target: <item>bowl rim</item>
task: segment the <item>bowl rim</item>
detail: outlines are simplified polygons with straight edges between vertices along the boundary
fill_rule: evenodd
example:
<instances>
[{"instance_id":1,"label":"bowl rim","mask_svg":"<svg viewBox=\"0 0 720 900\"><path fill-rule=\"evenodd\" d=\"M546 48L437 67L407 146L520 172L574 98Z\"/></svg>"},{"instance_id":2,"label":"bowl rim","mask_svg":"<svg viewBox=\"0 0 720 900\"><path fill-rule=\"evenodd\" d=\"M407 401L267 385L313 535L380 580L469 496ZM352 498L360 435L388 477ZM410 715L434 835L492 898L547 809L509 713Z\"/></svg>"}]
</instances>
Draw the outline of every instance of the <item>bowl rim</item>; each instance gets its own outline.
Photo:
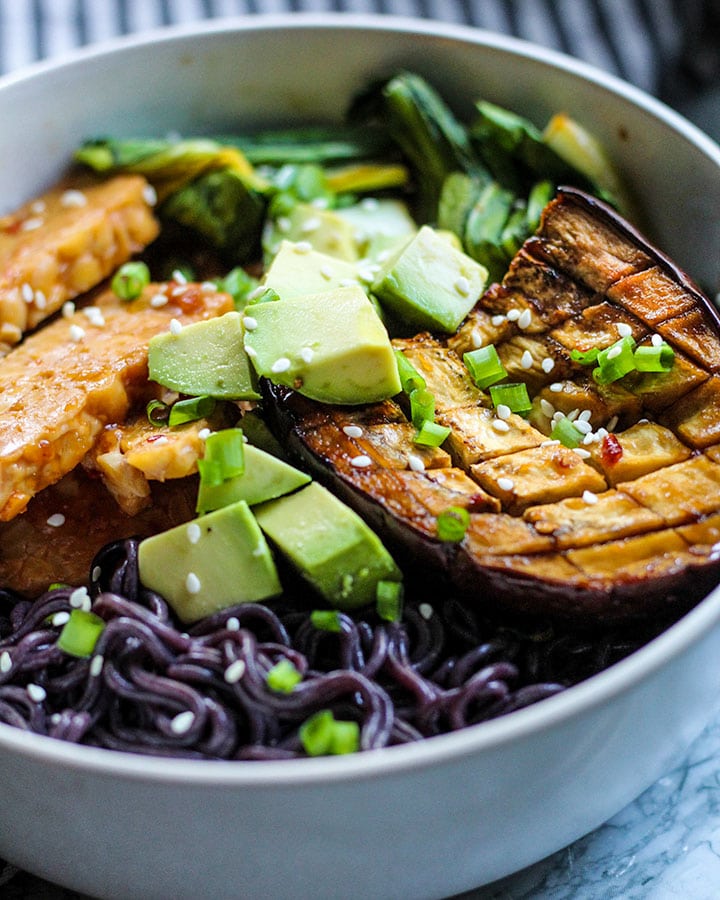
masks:
<instances>
[{"instance_id":1,"label":"bowl rim","mask_svg":"<svg viewBox=\"0 0 720 900\"><path fill-rule=\"evenodd\" d=\"M667 630L620 662L561 693L512 714L418 742L338 757L257 761L242 765L237 761L170 758L79 745L31 733L0 722L0 750L12 751L37 761L62 765L65 769L113 775L131 780L170 784L258 787L319 784L366 779L433 766L496 750L519 739L551 729L604 704L623 693L638 688L659 669L681 656L687 649L720 625L720 585ZM299 12L227 16L185 24L165 26L105 40L68 52L57 58L34 63L0 77L0 93L34 80L48 78L65 69L157 44L166 45L227 34L278 30L367 31L438 37L531 59L592 83L632 103L669 126L717 164L720 178L720 147L694 124L648 93L588 63L520 38L464 24L386 14L329 12L320 14Z\"/></svg>"}]
</instances>

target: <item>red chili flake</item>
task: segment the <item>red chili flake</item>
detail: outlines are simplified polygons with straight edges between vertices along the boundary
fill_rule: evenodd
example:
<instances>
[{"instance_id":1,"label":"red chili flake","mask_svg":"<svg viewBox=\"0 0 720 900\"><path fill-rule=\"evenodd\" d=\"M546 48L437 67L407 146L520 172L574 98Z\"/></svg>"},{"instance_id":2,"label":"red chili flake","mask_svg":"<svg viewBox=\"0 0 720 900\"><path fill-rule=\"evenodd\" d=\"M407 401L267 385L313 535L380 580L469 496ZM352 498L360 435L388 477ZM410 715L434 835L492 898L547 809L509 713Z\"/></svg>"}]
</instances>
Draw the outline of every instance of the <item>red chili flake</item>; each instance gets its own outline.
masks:
<instances>
[{"instance_id":1,"label":"red chili flake","mask_svg":"<svg viewBox=\"0 0 720 900\"><path fill-rule=\"evenodd\" d=\"M607 465L614 465L619 461L623 454L623 449L617 437L613 434L608 434L603 439L601 447L601 455L603 462Z\"/></svg>"}]
</instances>

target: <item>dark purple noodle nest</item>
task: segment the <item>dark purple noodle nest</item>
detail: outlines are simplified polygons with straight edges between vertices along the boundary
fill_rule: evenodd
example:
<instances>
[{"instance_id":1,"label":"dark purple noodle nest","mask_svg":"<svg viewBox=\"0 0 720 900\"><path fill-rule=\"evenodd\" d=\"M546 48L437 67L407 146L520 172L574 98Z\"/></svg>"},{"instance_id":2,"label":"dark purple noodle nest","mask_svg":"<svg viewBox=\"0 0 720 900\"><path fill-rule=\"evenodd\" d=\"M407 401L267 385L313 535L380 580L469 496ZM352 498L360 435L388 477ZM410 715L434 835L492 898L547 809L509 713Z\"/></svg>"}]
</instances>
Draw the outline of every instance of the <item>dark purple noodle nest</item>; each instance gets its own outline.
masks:
<instances>
[{"instance_id":1,"label":"dark purple noodle nest","mask_svg":"<svg viewBox=\"0 0 720 900\"><path fill-rule=\"evenodd\" d=\"M406 602L402 623L387 623L370 614L340 615L340 633L320 631L310 622L311 607L246 604L228 608L182 632L164 600L139 584L136 540L108 544L93 563L92 610L107 622L91 658L75 658L55 646L61 626L51 624L56 613L69 612L72 588L55 588L31 602L0 590L0 722L67 741L119 750L185 758L276 759L303 756L298 727L318 710L331 709L337 719L355 719L360 725L360 747L365 750L404 743L470 726L539 701L599 671L636 649L662 629L658 623L625 633L585 636L538 627L531 629L491 623L455 601ZM267 672L282 658L290 660L304 678L290 693L277 693L267 685Z\"/></svg>"}]
</instances>

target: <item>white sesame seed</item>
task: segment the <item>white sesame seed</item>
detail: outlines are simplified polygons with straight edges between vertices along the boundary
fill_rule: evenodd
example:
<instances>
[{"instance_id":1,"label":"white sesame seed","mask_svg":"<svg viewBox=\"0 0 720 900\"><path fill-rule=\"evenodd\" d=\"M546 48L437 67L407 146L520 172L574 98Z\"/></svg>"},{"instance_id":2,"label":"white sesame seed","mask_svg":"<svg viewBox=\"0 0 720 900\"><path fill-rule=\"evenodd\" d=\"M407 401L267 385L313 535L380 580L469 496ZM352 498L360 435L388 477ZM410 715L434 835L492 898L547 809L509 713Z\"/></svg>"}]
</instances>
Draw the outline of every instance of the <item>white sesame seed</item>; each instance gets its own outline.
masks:
<instances>
[{"instance_id":1,"label":"white sesame seed","mask_svg":"<svg viewBox=\"0 0 720 900\"><path fill-rule=\"evenodd\" d=\"M511 408L505 404L498 404L496 408L496 414L499 419L503 420L507 420L510 416L512 412Z\"/></svg>"},{"instance_id":2,"label":"white sesame seed","mask_svg":"<svg viewBox=\"0 0 720 900\"><path fill-rule=\"evenodd\" d=\"M180 334L183 328L182 323L178 320L176 318L172 318L169 325L169 329L170 333L176 336Z\"/></svg>"},{"instance_id":3,"label":"white sesame seed","mask_svg":"<svg viewBox=\"0 0 720 900\"><path fill-rule=\"evenodd\" d=\"M658 334L653 334L651 338L651 342L654 347L660 347L663 343L663 338Z\"/></svg>"},{"instance_id":4,"label":"white sesame seed","mask_svg":"<svg viewBox=\"0 0 720 900\"><path fill-rule=\"evenodd\" d=\"M188 732L194 723L195 719L195 714L190 710L186 710L176 715L171 721L170 724L171 731L177 735L182 735Z\"/></svg>"},{"instance_id":5,"label":"white sesame seed","mask_svg":"<svg viewBox=\"0 0 720 900\"><path fill-rule=\"evenodd\" d=\"M556 446L560 444L562 442L558 439L551 439L553 440L548 440L541 442L540 446L543 447L552 446Z\"/></svg>"},{"instance_id":6,"label":"white sesame seed","mask_svg":"<svg viewBox=\"0 0 720 900\"><path fill-rule=\"evenodd\" d=\"M223 676L226 683L231 684L237 683L243 676L246 670L246 665L243 659L237 659L226 668Z\"/></svg>"},{"instance_id":7,"label":"white sesame seed","mask_svg":"<svg viewBox=\"0 0 720 900\"><path fill-rule=\"evenodd\" d=\"M188 280L184 273L181 270L177 269L172 272L172 280L179 284L187 284Z\"/></svg>"},{"instance_id":8,"label":"white sesame seed","mask_svg":"<svg viewBox=\"0 0 720 900\"><path fill-rule=\"evenodd\" d=\"M617 415L614 415L608 422L606 426L608 432L614 431L617 426L619 420Z\"/></svg>"},{"instance_id":9,"label":"white sesame seed","mask_svg":"<svg viewBox=\"0 0 720 900\"><path fill-rule=\"evenodd\" d=\"M605 427L601 427L599 428L598 428L595 434L598 439L602 439L608 436L609 432L608 431Z\"/></svg>"},{"instance_id":10,"label":"white sesame seed","mask_svg":"<svg viewBox=\"0 0 720 900\"><path fill-rule=\"evenodd\" d=\"M340 280L339 285L341 287L353 287L358 285L357 279L351 278L344 278Z\"/></svg>"},{"instance_id":11,"label":"white sesame seed","mask_svg":"<svg viewBox=\"0 0 720 900\"><path fill-rule=\"evenodd\" d=\"M247 331L254 331L257 327L258 324L255 318L251 316L245 316L243 319L243 325Z\"/></svg>"},{"instance_id":12,"label":"white sesame seed","mask_svg":"<svg viewBox=\"0 0 720 900\"><path fill-rule=\"evenodd\" d=\"M553 422L556 422L566 417L564 412L557 410L553 413L552 418Z\"/></svg>"},{"instance_id":13,"label":"white sesame seed","mask_svg":"<svg viewBox=\"0 0 720 900\"><path fill-rule=\"evenodd\" d=\"M567 413L567 417L572 423L579 417L580 409L576 408Z\"/></svg>"},{"instance_id":14,"label":"white sesame seed","mask_svg":"<svg viewBox=\"0 0 720 900\"><path fill-rule=\"evenodd\" d=\"M61 627L65 625L70 619L70 613L66 611L61 611L52 616L52 625L55 627Z\"/></svg>"},{"instance_id":15,"label":"white sesame seed","mask_svg":"<svg viewBox=\"0 0 720 900\"><path fill-rule=\"evenodd\" d=\"M257 299L263 295L267 289L265 285L261 284L248 293L247 298L248 301L253 301Z\"/></svg>"},{"instance_id":16,"label":"white sesame seed","mask_svg":"<svg viewBox=\"0 0 720 900\"><path fill-rule=\"evenodd\" d=\"M176 283L174 287L171 288L170 293L172 297L179 297L184 295L186 291L186 285L181 283Z\"/></svg>"},{"instance_id":17,"label":"white sesame seed","mask_svg":"<svg viewBox=\"0 0 720 900\"><path fill-rule=\"evenodd\" d=\"M544 373L548 374L554 369L555 365L555 360L550 357L544 357L541 363L541 367Z\"/></svg>"},{"instance_id":18,"label":"white sesame seed","mask_svg":"<svg viewBox=\"0 0 720 900\"><path fill-rule=\"evenodd\" d=\"M79 208L87 205L87 197L82 191L70 189L65 191L64 191L60 198L60 203L63 207L70 208Z\"/></svg>"},{"instance_id":19,"label":"white sesame seed","mask_svg":"<svg viewBox=\"0 0 720 900\"><path fill-rule=\"evenodd\" d=\"M280 357L272 364L271 368L271 372L277 374L285 372L289 370L291 366L291 362L289 358L285 357Z\"/></svg>"},{"instance_id":20,"label":"white sesame seed","mask_svg":"<svg viewBox=\"0 0 720 900\"><path fill-rule=\"evenodd\" d=\"M572 452L573 452L577 455L583 459L588 459L591 455L590 451L587 450L581 447L572 448Z\"/></svg>"},{"instance_id":21,"label":"white sesame seed","mask_svg":"<svg viewBox=\"0 0 720 900\"><path fill-rule=\"evenodd\" d=\"M357 272L359 280L368 284L373 282L378 271L374 268L369 266L363 267L358 267Z\"/></svg>"},{"instance_id":22,"label":"white sesame seed","mask_svg":"<svg viewBox=\"0 0 720 900\"><path fill-rule=\"evenodd\" d=\"M65 516L61 513L55 513L48 517L46 521L47 525L54 527L58 527L62 526L65 522Z\"/></svg>"},{"instance_id":23,"label":"white sesame seed","mask_svg":"<svg viewBox=\"0 0 720 900\"><path fill-rule=\"evenodd\" d=\"M40 290L36 290L34 296L34 302L36 307L40 310L44 310L47 305L47 300L44 293Z\"/></svg>"},{"instance_id":24,"label":"white sesame seed","mask_svg":"<svg viewBox=\"0 0 720 900\"><path fill-rule=\"evenodd\" d=\"M196 594L200 592L201 588L201 582L197 575L193 572L189 572L185 581L186 590L191 594Z\"/></svg>"},{"instance_id":25,"label":"white sesame seed","mask_svg":"<svg viewBox=\"0 0 720 900\"><path fill-rule=\"evenodd\" d=\"M320 227L322 223L320 217L314 217L306 220L302 223L300 231L307 234L311 233L316 230Z\"/></svg>"},{"instance_id":26,"label":"white sesame seed","mask_svg":"<svg viewBox=\"0 0 720 900\"><path fill-rule=\"evenodd\" d=\"M146 184L143 189L142 193L144 201L150 206L154 206L157 202L157 194L153 186L149 184Z\"/></svg>"},{"instance_id":27,"label":"white sesame seed","mask_svg":"<svg viewBox=\"0 0 720 900\"><path fill-rule=\"evenodd\" d=\"M62 307L62 316L67 319L71 318L74 315L76 307L73 301L66 301Z\"/></svg>"},{"instance_id":28,"label":"white sesame seed","mask_svg":"<svg viewBox=\"0 0 720 900\"><path fill-rule=\"evenodd\" d=\"M46 205L45 201L41 200L37 200L32 203L30 208L34 215L40 214L46 211Z\"/></svg>"},{"instance_id":29,"label":"white sesame seed","mask_svg":"<svg viewBox=\"0 0 720 900\"><path fill-rule=\"evenodd\" d=\"M186 531L188 541L192 544L197 544L201 537L202 532L200 526L196 522L192 522L188 524Z\"/></svg>"},{"instance_id":30,"label":"white sesame seed","mask_svg":"<svg viewBox=\"0 0 720 900\"><path fill-rule=\"evenodd\" d=\"M150 306L155 309L160 308L166 305L169 301L168 297L164 294L158 293L151 298L149 302Z\"/></svg>"},{"instance_id":31,"label":"white sesame seed","mask_svg":"<svg viewBox=\"0 0 720 900\"><path fill-rule=\"evenodd\" d=\"M622 352L622 347L617 345L610 347L607 353L606 359L611 360L617 358Z\"/></svg>"},{"instance_id":32,"label":"white sesame seed","mask_svg":"<svg viewBox=\"0 0 720 900\"><path fill-rule=\"evenodd\" d=\"M514 489L515 485L513 480L509 478L505 477L500 477L497 482L498 488L503 491L511 491Z\"/></svg>"},{"instance_id":33,"label":"white sesame seed","mask_svg":"<svg viewBox=\"0 0 720 900\"><path fill-rule=\"evenodd\" d=\"M368 467L373 463L369 456L362 454L357 456L350 459L350 463L353 467L360 468Z\"/></svg>"},{"instance_id":34,"label":"white sesame seed","mask_svg":"<svg viewBox=\"0 0 720 900\"><path fill-rule=\"evenodd\" d=\"M300 254L304 254L309 253L312 249L312 244L307 241L299 241L294 244L293 248L294 252Z\"/></svg>"},{"instance_id":35,"label":"white sesame seed","mask_svg":"<svg viewBox=\"0 0 720 900\"><path fill-rule=\"evenodd\" d=\"M512 322L517 322L521 315L521 310L516 308L512 308L507 312L506 317L507 321Z\"/></svg>"},{"instance_id":36,"label":"white sesame seed","mask_svg":"<svg viewBox=\"0 0 720 900\"><path fill-rule=\"evenodd\" d=\"M211 293L217 293L218 287L214 282L210 281L203 281L201 284L202 289L206 292Z\"/></svg>"},{"instance_id":37,"label":"white sesame seed","mask_svg":"<svg viewBox=\"0 0 720 900\"><path fill-rule=\"evenodd\" d=\"M549 418L553 416L555 412L555 408L550 402L543 398L540 398L540 408L542 413Z\"/></svg>"},{"instance_id":38,"label":"white sesame seed","mask_svg":"<svg viewBox=\"0 0 720 900\"><path fill-rule=\"evenodd\" d=\"M429 620L432 616L434 611L432 606L428 603L421 603L418 607L418 611L424 620Z\"/></svg>"},{"instance_id":39,"label":"white sesame seed","mask_svg":"<svg viewBox=\"0 0 720 900\"><path fill-rule=\"evenodd\" d=\"M424 462L421 457L415 454L408 454L408 462L409 468L413 471L417 472L421 472L425 471L425 466Z\"/></svg>"},{"instance_id":40,"label":"white sesame seed","mask_svg":"<svg viewBox=\"0 0 720 900\"><path fill-rule=\"evenodd\" d=\"M289 232L292 226L292 222L289 218L285 216L277 217L276 225L279 231L283 234L285 234Z\"/></svg>"},{"instance_id":41,"label":"white sesame seed","mask_svg":"<svg viewBox=\"0 0 720 900\"><path fill-rule=\"evenodd\" d=\"M257 356L257 352L254 347L250 346L251 345L246 345L244 349L247 356L253 358Z\"/></svg>"},{"instance_id":42,"label":"white sesame seed","mask_svg":"<svg viewBox=\"0 0 720 900\"><path fill-rule=\"evenodd\" d=\"M592 427L589 423L584 420L577 418L574 423L575 428L579 431L584 435L589 435L592 431Z\"/></svg>"},{"instance_id":43,"label":"white sesame seed","mask_svg":"<svg viewBox=\"0 0 720 900\"><path fill-rule=\"evenodd\" d=\"M38 216L33 218L29 218L24 221L20 227L21 231L30 231L35 230L39 228L44 224L44 220Z\"/></svg>"},{"instance_id":44,"label":"white sesame seed","mask_svg":"<svg viewBox=\"0 0 720 900\"><path fill-rule=\"evenodd\" d=\"M0 673L7 674L11 670L12 666L12 658L9 652L6 650L0 654Z\"/></svg>"},{"instance_id":45,"label":"white sesame seed","mask_svg":"<svg viewBox=\"0 0 720 900\"><path fill-rule=\"evenodd\" d=\"M533 364L533 358L531 353L527 350L525 350L521 358L520 363L523 369L530 369Z\"/></svg>"},{"instance_id":46,"label":"white sesame seed","mask_svg":"<svg viewBox=\"0 0 720 900\"><path fill-rule=\"evenodd\" d=\"M468 296L470 289L470 283L468 279L464 276L459 276L456 280L454 285L457 292L463 296Z\"/></svg>"},{"instance_id":47,"label":"white sesame seed","mask_svg":"<svg viewBox=\"0 0 720 900\"><path fill-rule=\"evenodd\" d=\"M482 333L477 329L473 329L471 332L470 338L473 349L478 349L482 347L484 343L484 339Z\"/></svg>"},{"instance_id":48,"label":"white sesame seed","mask_svg":"<svg viewBox=\"0 0 720 900\"><path fill-rule=\"evenodd\" d=\"M510 429L510 425L505 421L499 418L494 418L490 426L496 431L500 433L507 433Z\"/></svg>"},{"instance_id":49,"label":"white sesame seed","mask_svg":"<svg viewBox=\"0 0 720 900\"><path fill-rule=\"evenodd\" d=\"M46 690L41 686L33 683L27 684L26 690L29 697L34 703L41 703L46 699L47 695Z\"/></svg>"},{"instance_id":50,"label":"white sesame seed","mask_svg":"<svg viewBox=\"0 0 720 900\"><path fill-rule=\"evenodd\" d=\"M532 320L532 314L530 309L524 309L520 315L517 320L517 324L520 329L524 330L530 327Z\"/></svg>"},{"instance_id":51,"label":"white sesame seed","mask_svg":"<svg viewBox=\"0 0 720 900\"><path fill-rule=\"evenodd\" d=\"M584 435L583 442L582 440L583 445L590 445L597 442L598 438L596 434L590 432Z\"/></svg>"},{"instance_id":52,"label":"white sesame seed","mask_svg":"<svg viewBox=\"0 0 720 900\"><path fill-rule=\"evenodd\" d=\"M201 428L198 433L198 438L203 441L207 440L211 433L211 430L208 428Z\"/></svg>"},{"instance_id":53,"label":"white sesame seed","mask_svg":"<svg viewBox=\"0 0 720 900\"><path fill-rule=\"evenodd\" d=\"M591 505L598 503L598 496L593 492L589 490L585 490L582 495L582 499L586 504Z\"/></svg>"},{"instance_id":54,"label":"white sesame seed","mask_svg":"<svg viewBox=\"0 0 720 900\"><path fill-rule=\"evenodd\" d=\"M620 337L627 337L632 335L632 330L631 326L627 323L619 322L621 323L617 323L617 331Z\"/></svg>"},{"instance_id":55,"label":"white sesame seed","mask_svg":"<svg viewBox=\"0 0 720 900\"><path fill-rule=\"evenodd\" d=\"M161 435L156 437L153 441L153 447L162 446L169 444L169 438L165 435Z\"/></svg>"},{"instance_id":56,"label":"white sesame seed","mask_svg":"<svg viewBox=\"0 0 720 900\"><path fill-rule=\"evenodd\" d=\"M225 626L228 631L240 631L240 622L238 618L234 616L230 616L226 621Z\"/></svg>"},{"instance_id":57,"label":"white sesame seed","mask_svg":"<svg viewBox=\"0 0 720 900\"><path fill-rule=\"evenodd\" d=\"M349 437L354 438L358 438L362 436L363 432L359 426L351 424L343 427L343 432Z\"/></svg>"},{"instance_id":58,"label":"white sesame seed","mask_svg":"<svg viewBox=\"0 0 720 900\"><path fill-rule=\"evenodd\" d=\"M312 348L308 347L305 347L301 349L299 354L301 359L307 364L311 363L314 356L314 352Z\"/></svg>"},{"instance_id":59,"label":"white sesame seed","mask_svg":"<svg viewBox=\"0 0 720 900\"><path fill-rule=\"evenodd\" d=\"M89 673L91 677L98 677L102 670L104 663L104 657L100 654L96 654L92 659L89 669Z\"/></svg>"},{"instance_id":60,"label":"white sesame seed","mask_svg":"<svg viewBox=\"0 0 720 900\"><path fill-rule=\"evenodd\" d=\"M98 582L102 574L102 570L101 566L97 565L93 568L91 575L91 579L93 583Z\"/></svg>"},{"instance_id":61,"label":"white sesame seed","mask_svg":"<svg viewBox=\"0 0 720 900\"><path fill-rule=\"evenodd\" d=\"M98 327L103 327L106 323L101 310L95 306L90 306L83 309L83 313L91 325Z\"/></svg>"},{"instance_id":62,"label":"white sesame seed","mask_svg":"<svg viewBox=\"0 0 720 900\"><path fill-rule=\"evenodd\" d=\"M588 409L583 409L579 414L578 419L582 421L589 422L592 415L592 411Z\"/></svg>"},{"instance_id":63,"label":"white sesame seed","mask_svg":"<svg viewBox=\"0 0 720 900\"><path fill-rule=\"evenodd\" d=\"M32 287L27 283L23 283L21 287L21 292L23 300L27 303L32 303L34 299L35 293Z\"/></svg>"},{"instance_id":64,"label":"white sesame seed","mask_svg":"<svg viewBox=\"0 0 720 900\"><path fill-rule=\"evenodd\" d=\"M554 393L558 393L563 391L563 386L561 382L556 382L549 385L549 390Z\"/></svg>"},{"instance_id":65,"label":"white sesame seed","mask_svg":"<svg viewBox=\"0 0 720 900\"><path fill-rule=\"evenodd\" d=\"M641 418L639 419L638 419L636 424L647 424L649 423L649 419L645 418Z\"/></svg>"},{"instance_id":66,"label":"white sesame seed","mask_svg":"<svg viewBox=\"0 0 720 900\"><path fill-rule=\"evenodd\" d=\"M508 320L504 314L498 314L491 317L491 322L493 326L498 327Z\"/></svg>"},{"instance_id":67,"label":"white sesame seed","mask_svg":"<svg viewBox=\"0 0 720 900\"><path fill-rule=\"evenodd\" d=\"M71 607L88 611L91 609L91 600L87 590L84 586L75 589L70 595L69 599L69 603Z\"/></svg>"}]
</instances>

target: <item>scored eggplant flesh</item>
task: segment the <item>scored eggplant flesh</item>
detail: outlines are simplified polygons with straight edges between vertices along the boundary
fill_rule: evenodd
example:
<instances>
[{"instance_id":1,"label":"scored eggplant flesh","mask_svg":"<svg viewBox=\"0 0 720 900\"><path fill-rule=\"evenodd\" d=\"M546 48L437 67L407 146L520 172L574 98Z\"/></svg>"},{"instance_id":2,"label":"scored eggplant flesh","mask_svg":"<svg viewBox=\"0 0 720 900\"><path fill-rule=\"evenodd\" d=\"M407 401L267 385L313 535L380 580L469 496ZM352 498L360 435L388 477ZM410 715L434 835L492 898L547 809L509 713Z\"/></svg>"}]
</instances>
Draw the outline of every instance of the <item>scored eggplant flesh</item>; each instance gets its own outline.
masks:
<instances>
[{"instance_id":1,"label":"scored eggplant flesh","mask_svg":"<svg viewBox=\"0 0 720 900\"><path fill-rule=\"evenodd\" d=\"M436 421L453 429L442 450L417 447L404 396L363 408L322 405L269 382L264 384L271 420L297 458L372 525L407 567L438 576L440 585L487 609L599 622L634 618L700 599L720 578L720 317L711 303L682 271L605 204L575 189L561 189L544 211L538 231L520 249L501 284L492 284L454 336L442 339L426 333L395 342L426 381L436 400ZM658 334L674 349L674 364L668 373L633 372L608 385L597 384L589 368L571 359L571 350L608 347L627 333L641 346ZM488 393L476 387L462 361L462 353L493 342L511 380L526 382L533 405L526 419L512 413L500 427ZM590 437L575 450L549 440L555 411L588 422ZM467 508L471 522L460 543L444 542L437 537L437 517L445 508Z\"/></svg>"}]
</instances>

